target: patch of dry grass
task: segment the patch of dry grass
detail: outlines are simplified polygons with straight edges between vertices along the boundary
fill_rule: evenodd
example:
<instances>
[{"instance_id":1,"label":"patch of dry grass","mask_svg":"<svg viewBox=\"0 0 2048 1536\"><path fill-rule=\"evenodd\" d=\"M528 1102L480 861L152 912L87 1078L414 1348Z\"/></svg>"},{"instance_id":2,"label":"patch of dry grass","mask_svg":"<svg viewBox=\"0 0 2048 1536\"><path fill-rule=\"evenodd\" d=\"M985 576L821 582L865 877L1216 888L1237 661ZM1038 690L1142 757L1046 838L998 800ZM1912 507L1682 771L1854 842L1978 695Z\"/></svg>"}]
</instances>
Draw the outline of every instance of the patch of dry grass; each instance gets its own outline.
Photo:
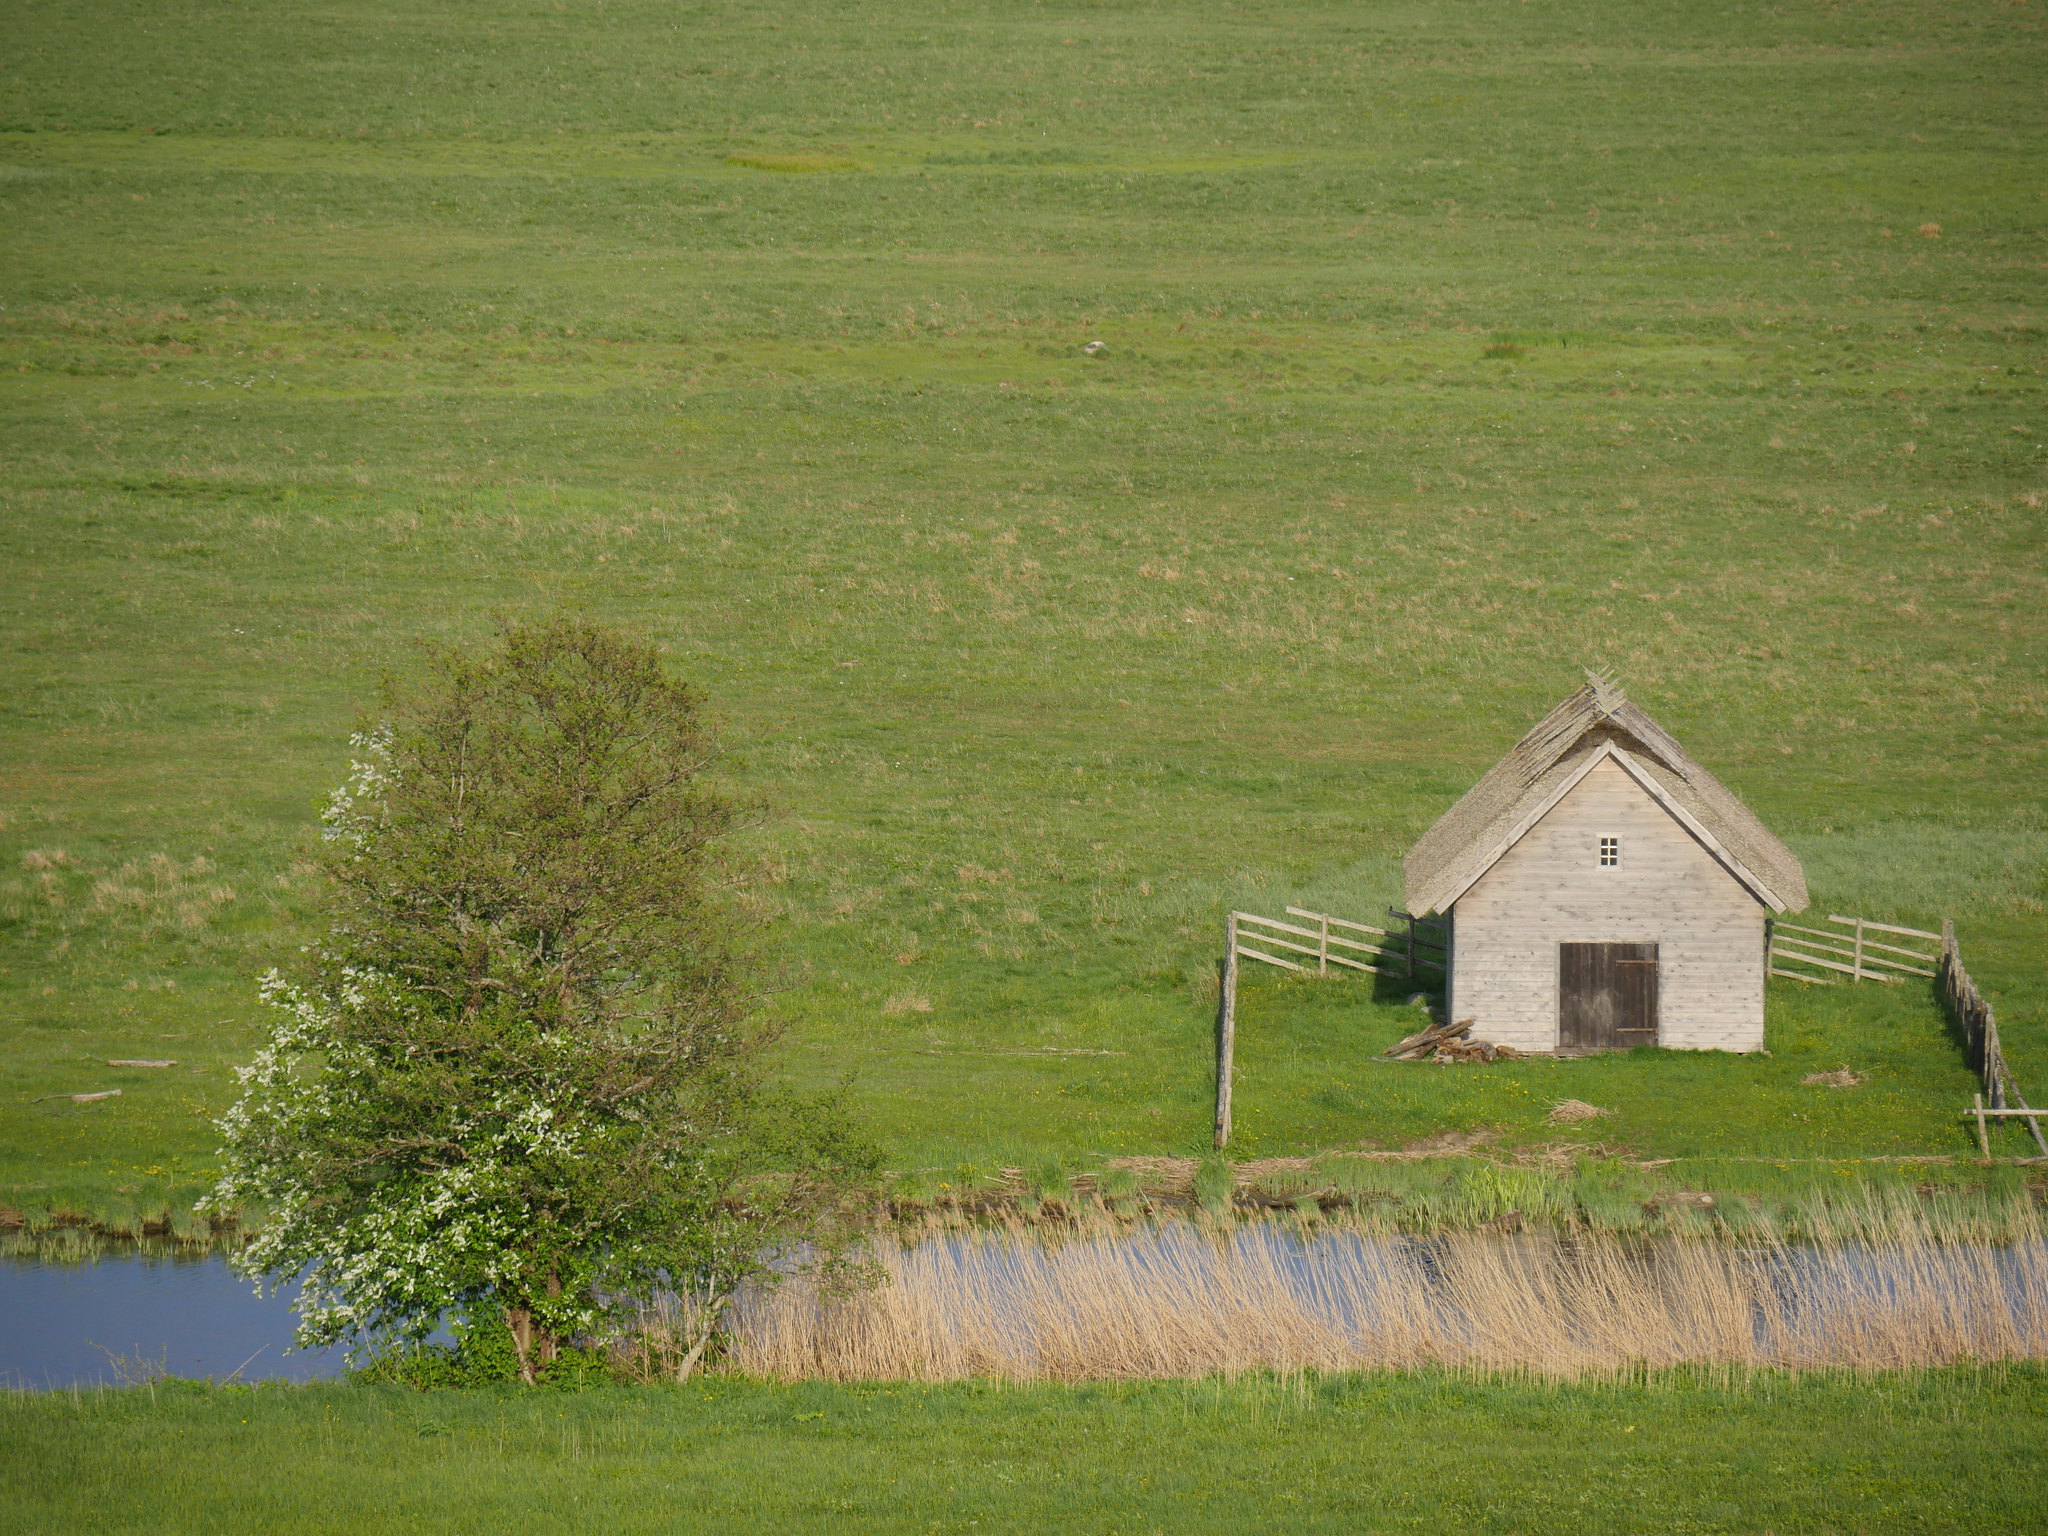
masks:
<instances>
[{"instance_id":1,"label":"patch of dry grass","mask_svg":"<svg viewBox=\"0 0 2048 1536\"><path fill-rule=\"evenodd\" d=\"M1845 1068L1833 1071L1818 1072L1807 1075L1800 1080L1802 1086L1820 1086L1836 1088L1852 1088L1860 1086L1865 1080L1863 1076L1851 1070Z\"/></svg>"},{"instance_id":2,"label":"patch of dry grass","mask_svg":"<svg viewBox=\"0 0 2048 1536\"><path fill-rule=\"evenodd\" d=\"M207 931L222 912L238 900L236 888L220 879L214 863L202 854L183 861L162 851L109 866L87 864L61 848L28 849L19 859L20 876L0 882L0 917L67 948L71 939L90 933L129 945L164 936L195 937Z\"/></svg>"},{"instance_id":3,"label":"patch of dry grass","mask_svg":"<svg viewBox=\"0 0 2048 1536\"><path fill-rule=\"evenodd\" d=\"M1611 1111L1574 1098L1559 1102L1551 1111L1547 1119L1556 1124L1567 1124L1580 1123L1611 1114Z\"/></svg>"}]
</instances>

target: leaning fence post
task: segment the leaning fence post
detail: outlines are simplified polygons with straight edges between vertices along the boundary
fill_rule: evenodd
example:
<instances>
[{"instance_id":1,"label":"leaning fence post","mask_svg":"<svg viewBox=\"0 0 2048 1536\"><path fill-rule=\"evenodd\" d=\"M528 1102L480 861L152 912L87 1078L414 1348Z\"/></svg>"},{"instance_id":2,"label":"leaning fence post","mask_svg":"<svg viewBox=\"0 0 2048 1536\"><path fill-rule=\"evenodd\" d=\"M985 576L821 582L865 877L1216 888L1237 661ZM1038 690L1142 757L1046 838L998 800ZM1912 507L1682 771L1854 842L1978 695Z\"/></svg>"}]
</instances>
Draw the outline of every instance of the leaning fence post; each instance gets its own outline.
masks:
<instances>
[{"instance_id":1,"label":"leaning fence post","mask_svg":"<svg viewBox=\"0 0 2048 1536\"><path fill-rule=\"evenodd\" d=\"M2027 1129L2045 1157L2048 1157L2048 1137L2044 1137L2039 1115L2022 1116L2022 1123ZM2017 1100L2022 1110L2031 1108L2011 1078L2009 1068L2005 1067L2001 1058L2001 1074L2007 1097Z\"/></svg>"},{"instance_id":2,"label":"leaning fence post","mask_svg":"<svg viewBox=\"0 0 2048 1536\"><path fill-rule=\"evenodd\" d=\"M1226 1148L1231 1132L1232 1106L1232 1079L1234 1068L1235 1002L1238 957L1237 932L1237 913L1231 912L1226 919L1225 952L1219 964L1219 1003L1216 1045L1216 1089L1213 1146L1219 1150Z\"/></svg>"},{"instance_id":3,"label":"leaning fence post","mask_svg":"<svg viewBox=\"0 0 2048 1536\"><path fill-rule=\"evenodd\" d=\"M1980 1092L1973 1095L1974 1113L1980 1150L1987 1161L1991 1155L1986 1124L1985 1108L1983 1100L1983 1094Z\"/></svg>"},{"instance_id":4,"label":"leaning fence post","mask_svg":"<svg viewBox=\"0 0 2048 1536\"><path fill-rule=\"evenodd\" d=\"M1864 940L1865 935L1864 920L1859 917L1856 921L1852 965L1853 971L1852 980L1864 979L1863 967Z\"/></svg>"}]
</instances>

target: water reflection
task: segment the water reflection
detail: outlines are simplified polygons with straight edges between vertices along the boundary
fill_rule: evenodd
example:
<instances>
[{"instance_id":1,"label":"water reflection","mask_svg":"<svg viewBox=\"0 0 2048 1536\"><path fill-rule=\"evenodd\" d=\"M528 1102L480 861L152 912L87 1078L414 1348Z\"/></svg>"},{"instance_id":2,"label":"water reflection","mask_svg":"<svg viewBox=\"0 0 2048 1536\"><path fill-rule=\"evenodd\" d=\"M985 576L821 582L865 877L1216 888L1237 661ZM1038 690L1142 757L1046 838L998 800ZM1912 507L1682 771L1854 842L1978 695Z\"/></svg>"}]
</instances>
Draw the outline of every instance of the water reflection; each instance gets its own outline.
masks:
<instances>
[{"instance_id":1,"label":"water reflection","mask_svg":"<svg viewBox=\"0 0 2048 1536\"><path fill-rule=\"evenodd\" d=\"M261 1299L217 1254L200 1257L110 1257L94 1262L64 1263L19 1258L0 1260L0 1384L37 1389L96 1383L114 1384L150 1373L192 1378L301 1381L339 1375L345 1363L342 1349L288 1352L294 1322L291 1304L295 1287Z\"/></svg>"},{"instance_id":2,"label":"water reflection","mask_svg":"<svg viewBox=\"0 0 2048 1536\"><path fill-rule=\"evenodd\" d=\"M1361 1231L1300 1232L1282 1224L1249 1223L1221 1232L1173 1222L1054 1240L1027 1230L947 1235L873 1251L887 1284L850 1297L822 1291L805 1272L738 1308L729 1359L750 1373L781 1378L950 1380L976 1376L1075 1380L1257 1370L1406 1368L1442 1364L1572 1375L1687 1363L1773 1367L1907 1368L1968 1360L2048 1358L2048 1242L2033 1236L2008 1245L1939 1244L1901 1226L1897 1241L1743 1247L1667 1237L1633 1240L1597 1233L1494 1235L1467 1232L1420 1238Z\"/></svg>"},{"instance_id":3,"label":"water reflection","mask_svg":"<svg viewBox=\"0 0 2048 1536\"><path fill-rule=\"evenodd\" d=\"M1252 1369L1367 1369L1439 1363L1577 1373L1637 1362L1905 1368L1966 1359L2048 1359L2048 1242L2037 1236L1998 1246L1923 1241L1739 1248L1710 1242L1557 1235L1409 1237L1339 1230L1306 1234L1284 1224L1250 1223L1220 1235L1175 1222L1059 1240L1017 1231L945 1235L906 1246L882 1242L874 1253L889 1283L849 1299L821 1293L804 1272L734 1308L731 1362L758 1375L825 1379L1163 1376ZM340 1374L342 1350L290 1353L291 1294L258 1299L221 1259L120 1256L87 1263L0 1259L0 1384L33 1388L120 1382L144 1376L305 1380Z\"/></svg>"}]
</instances>

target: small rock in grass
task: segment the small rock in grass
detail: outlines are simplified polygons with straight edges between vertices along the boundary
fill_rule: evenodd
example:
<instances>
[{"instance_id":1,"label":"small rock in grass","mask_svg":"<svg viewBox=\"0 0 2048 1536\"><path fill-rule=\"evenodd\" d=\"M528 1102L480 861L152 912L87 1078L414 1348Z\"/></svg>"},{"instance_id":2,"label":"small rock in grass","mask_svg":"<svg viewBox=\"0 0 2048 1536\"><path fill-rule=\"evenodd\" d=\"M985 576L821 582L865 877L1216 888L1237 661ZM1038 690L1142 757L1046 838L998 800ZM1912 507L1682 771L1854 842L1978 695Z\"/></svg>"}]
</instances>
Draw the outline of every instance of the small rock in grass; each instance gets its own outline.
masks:
<instances>
[{"instance_id":1,"label":"small rock in grass","mask_svg":"<svg viewBox=\"0 0 2048 1536\"><path fill-rule=\"evenodd\" d=\"M1099 340L1092 340L1084 345L1081 349L1085 354L1091 357L1097 357L1106 352L1106 344Z\"/></svg>"},{"instance_id":2,"label":"small rock in grass","mask_svg":"<svg viewBox=\"0 0 2048 1536\"><path fill-rule=\"evenodd\" d=\"M1612 1114L1612 1110L1598 1107L1577 1099L1567 1099L1554 1106L1549 1116L1550 1122L1562 1124L1577 1123Z\"/></svg>"}]
</instances>

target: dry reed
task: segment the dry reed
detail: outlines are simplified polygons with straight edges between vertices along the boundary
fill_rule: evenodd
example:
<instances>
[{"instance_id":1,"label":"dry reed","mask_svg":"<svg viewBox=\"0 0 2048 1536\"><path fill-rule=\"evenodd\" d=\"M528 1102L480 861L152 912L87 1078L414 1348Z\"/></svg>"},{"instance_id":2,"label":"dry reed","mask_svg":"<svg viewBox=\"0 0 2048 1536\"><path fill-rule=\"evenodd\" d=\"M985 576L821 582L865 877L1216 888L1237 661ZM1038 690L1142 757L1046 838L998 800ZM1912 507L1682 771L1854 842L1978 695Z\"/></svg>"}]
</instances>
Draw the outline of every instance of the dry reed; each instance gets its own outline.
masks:
<instances>
[{"instance_id":1,"label":"dry reed","mask_svg":"<svg viewBox=\"0 0 2048 1536\"><path fill-rule=\"evenodd\" d=\"M1446 1365L1580 1378L1689 1362L1739 1367L1888 1368L2048 1356L2048 1243L2037 1225L2006 1245L1940 1243L1925 1225L1889 1210L1873 1240L1796 1247L1773 1240L1749 1247L1669 1236L1642 1242L1574 1232L1507 1237L1463 1232L1422 1242L1354 1227L1310 1233L1276 1222L1212 1229L1177 1221L1050 1242L1026 1228L949 1235L874 1253L887 1280L872 1292L827 1302L800 1273L739 1307L728 1342L727 1367L774 1379L1068 1380Z\"/></svg>"}]
</instances>

